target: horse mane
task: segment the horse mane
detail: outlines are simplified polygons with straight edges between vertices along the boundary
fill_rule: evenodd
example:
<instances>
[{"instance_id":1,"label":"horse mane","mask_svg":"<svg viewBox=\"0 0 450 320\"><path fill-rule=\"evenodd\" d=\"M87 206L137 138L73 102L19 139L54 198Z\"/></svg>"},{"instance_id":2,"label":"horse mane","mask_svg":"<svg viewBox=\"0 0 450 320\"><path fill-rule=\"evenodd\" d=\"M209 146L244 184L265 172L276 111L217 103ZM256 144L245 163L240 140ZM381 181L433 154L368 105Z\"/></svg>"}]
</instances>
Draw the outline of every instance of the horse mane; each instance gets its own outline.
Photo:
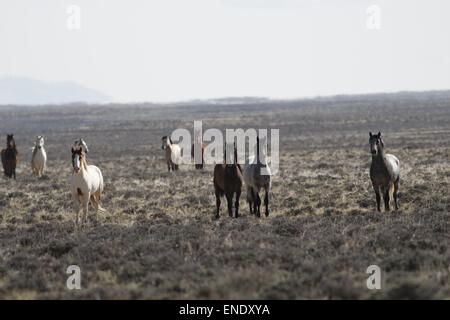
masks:
<instances>
[{"instance_id":1,"label":"horse mane","mask_svg":"<svg viewBox=\"0 0 450 320\"><path fill-rule=\"evenodd\" d=\"M86 155L85 152L81 151L80 156L80 160L82 167L83 165L86 170L87 170L87 166L88 166L86 159Z\"/></svg>"},{"instance_id":2,"label":"horse mane","mask_svg":"<svg viewBox=\"0 0 450 320\"><path fill-rule=\"evenodd\" d=\"M80 158L80 165L87 169L88 164L87 163L86 158L86 154L83 150L82 147L72 147L72 153L74 153L79 154Z\"/></svg>"}]
</instances>

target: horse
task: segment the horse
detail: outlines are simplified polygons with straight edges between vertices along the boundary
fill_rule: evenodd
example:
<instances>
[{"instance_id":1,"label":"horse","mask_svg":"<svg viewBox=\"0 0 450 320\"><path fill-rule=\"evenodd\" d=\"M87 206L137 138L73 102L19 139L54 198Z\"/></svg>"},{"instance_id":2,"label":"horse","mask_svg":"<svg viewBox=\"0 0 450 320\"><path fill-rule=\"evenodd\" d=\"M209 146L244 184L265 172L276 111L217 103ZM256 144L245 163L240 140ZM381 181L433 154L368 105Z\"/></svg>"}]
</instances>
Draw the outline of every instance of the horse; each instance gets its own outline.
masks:
<instances>
[{"instance_id":1,"label":"horse","mask_svg":"<svg viewBox=\"0 0 450 320\"><path fill-rule=\"evenodd\" d=\"M84 148L84 152L87 154L89 151L88 147L83 138L81 138L75 141L73 146L76 147L80 147Z\"/></svg>"},{"instance_id":2,"label":"horse","mask_svg":"<svg viewBox=\"0 0 450 320\"><path fill-rule=\"evenodd\" d=\"M259 137L257 137L256 150L256 160L254 155L246 159L244 167L243 177L246 185L247 195L247 200L250 210L250 214L254 214L258 217L260 217L260 210L261 200L259 196L260 189L264 189L265 193L264 201L266 218L269 214L269 192L271 185L271 174L269 166L267 164L267 158L264 152L264 156L266 161L265 164L261 163L260 158L260 144ZM265 169L267 174L262 174L262 170Z\"/></svg>"},{"instance_id":3,"label":"horse","mask_svg":"<svg viewBox=\"0 0 450 320\"><path fill-rule=\"evenodd\" d=\"M171 171L169 170L175 171L179 169L178 163L180 163L181 157L181 149L179 145L173 143L170 137L164 136L162 138L162 149L165 150L165 157L169 173Z\"/></svg>"},{"instance_id":4,"label":"horse","mask_svg":"<svg viewBox=\"0 0 450 320\"><path fill-rule=\"evenodd\" d=\"M1 159L4 171L4 175L7 177L16 179L16 167L19 159L19 155L17 149L16 150L16 145L13 134L8 134L7 137L7 144L6 149L1 150Z\"/></svg>"},{"instance_id":5,"label":"horse","mask_svg":"<svg viewBox=\"0 0 450 320\"><path fill-rule=\"evenodd\" d=\"M196 143L196 144L192 144L191 153L191 159L195 161L195 145L201 150L201 163L195 163L195 168L198 169L203 169L204 159L204 151L206 147L206 144L202 143Z\"/></svg>"},{"instance_id":6,"label":"horse","mask_svg":"<svg viewBox=\"0 0 450 320\"><path fill-rule=\"evenodd\" d=\"M100 205L101 194L102 194L104 187L104 182L102 174L99 168L95 166L87 164L85 154L82 147L72 147L71 151L72 153L72 162L73 172L71 178L71 192L74 204L74 208L76 215L76 224L77 226L79 221L80 203L83 211L82 223L86 222L89 202L89 200L95 209L96 221L98 217L98 211L105 211Z\"/></svg>"},{"instance_id":7,"label":"horse","mask_svg":"<svg viewBox=\"0 0 450 320\"><path fill-rule=\"evenodd\" d=\"M31 163L31 167L33 175L40 177L43 175L46 167L47 157L46 151L44 147L44 137L42 136L37 136L36 138L35 145L32 149Z\"/></svg>"},{"instance_id":8,"label":"horse","mask_svg":"<svg viewBox=\"0 0 450 320\"><path fill-rule=\"evenodd\" d=\"M232 208L232 203L234 194L235 196L235 217L238 218L239 214L239 201L242 187L243 183L242 170L240 166L237 162L237 151L235 143L234 145L234 159L233 164L216 164L214 170L214 177L213 181L216 199L216 219L219 218L220 214L221 197L226 196L228 207L228 212L230 217L233 217ZM225 156L226 158L226 151Z\"/></svg>"},{"instance_id":9,"label":"horse","mask_svg":"<svg viewBox=\"0 0 450 320\"><path fill-rule=\"evenodd\" d=\"M384 150L384 144L381 138L381 131L374 135L369 131L369 139L370 151L372 155L372 161L370 169L370 176L373 188L375 192L377 206L377 210L381 212L380 203L381 199L380 195L380 191L382 192L384 201L385 211L390 211L390 201L393 195L395 206L395 210L399 209L397 197L398 197L398 193L400 176L400 163L397 157L391 154L386 154Z\"/></svg>"}]
</instances>

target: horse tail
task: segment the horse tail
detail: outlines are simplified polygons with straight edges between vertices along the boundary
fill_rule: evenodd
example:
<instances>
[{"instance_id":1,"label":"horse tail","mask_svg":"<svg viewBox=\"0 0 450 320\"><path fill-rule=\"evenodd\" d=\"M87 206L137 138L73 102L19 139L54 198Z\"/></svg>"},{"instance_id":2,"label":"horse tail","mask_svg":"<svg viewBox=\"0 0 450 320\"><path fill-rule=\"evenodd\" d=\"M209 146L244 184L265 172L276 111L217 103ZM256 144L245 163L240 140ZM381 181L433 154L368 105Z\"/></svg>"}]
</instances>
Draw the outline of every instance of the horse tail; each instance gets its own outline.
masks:
<instances>
[{"instance_id":1,"label":"horse tail","mask_svg":"<svg viewBox=\"0 0 450 320\"><path fill-rule=\"evenodd\" d=\"M392 199L393 198L394 188L394 183L392 182L390 182L389 189L389 199Z\"/></svg>"}]
</instances>

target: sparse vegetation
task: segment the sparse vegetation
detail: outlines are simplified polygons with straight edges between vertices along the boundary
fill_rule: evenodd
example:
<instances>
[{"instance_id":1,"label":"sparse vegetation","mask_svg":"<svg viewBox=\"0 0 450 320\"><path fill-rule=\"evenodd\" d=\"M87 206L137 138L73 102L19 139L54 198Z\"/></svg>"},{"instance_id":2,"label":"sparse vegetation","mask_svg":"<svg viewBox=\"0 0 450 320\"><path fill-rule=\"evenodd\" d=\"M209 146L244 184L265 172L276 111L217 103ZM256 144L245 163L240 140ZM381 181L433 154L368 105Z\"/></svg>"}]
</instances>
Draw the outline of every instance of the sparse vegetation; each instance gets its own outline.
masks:
<instances>
[{"instance_id":1,"label":"sparse vegetation","mask_svg":"<svg viewBox=\"0 0 450 320\"><path fill-rule=\"evenodd\" d=\"M44 299L48 298L155 299L172 298L267 299L429 299L450 298L450 222L450 99L446 96L376 96L282 102L265 102L223 106L208 105L144 106L80 106L0 109L0 127L3 133L13 132L21 157L17 169L17 181L0 177L0 298ZM220 220L213 219L215 212L212 165L206 165L203 171L183 165L178 172L168 172L161 145L161 137L176 128L183 127L192 130L193 119L202 120L204 128L280 128L280 172L272 181L270 216L258 218L249 215L243 192L239 219L229 218L223 207ZM91 224L79 232L75 231L69 180L71 169L70 146L80 136L89 144L88 163L101 167L106 183L102 203L108 212L99 214L101 224ZM399 197L400 212L377 212L369 175L370 157L367 132L379 130L386 136L386 148L400 159L402 168ZM49 170L42 179L33 178L27 156L36 135L45 135ZM373 264L379 265L383 272L382 290L368 290L366 268ZM73 264L80 266L82 274L82 290L68 290L66 268ZM252 118L241 116L252 111Z\"/></svg>"}]
</instances>

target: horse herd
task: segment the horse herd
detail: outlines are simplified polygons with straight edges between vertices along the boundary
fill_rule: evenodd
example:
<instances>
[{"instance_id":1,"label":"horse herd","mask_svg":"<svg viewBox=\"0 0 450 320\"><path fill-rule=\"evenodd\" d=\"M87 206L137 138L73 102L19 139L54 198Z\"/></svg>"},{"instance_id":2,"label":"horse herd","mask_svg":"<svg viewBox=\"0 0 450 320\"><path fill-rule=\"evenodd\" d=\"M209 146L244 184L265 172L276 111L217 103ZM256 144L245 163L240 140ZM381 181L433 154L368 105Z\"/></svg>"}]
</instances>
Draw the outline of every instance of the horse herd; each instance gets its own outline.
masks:
<instances>
[{"instance_id":1,"label":"horse herd","mask_svg":"<svg viewBox=\"0 0 450 320\"><path fill-rule=\"evenodd\" d=\"M237 149L235 144L226 147L225 154L225 160L228 152L233 153L233 160L230 164L226 161L215 165L214 169L213 182L216 201L216 218L219 218L221 199L225 196L227 202L229 216L238 218L239 214L239 201L242 189L245 185L250 214L260 217L261 199L259 195L260 191L264 191L265 216L269 216L269 193L271 185L271 176L268 158L264 152L260 152L260 140L257 136L255 154L245 160L244 168L238 163ZM82 223L86 223L89 203L93 206L97 217L98 211L104 211L100 204L101 197L104 187L104 182L101 170L95 166L87 164L86 155L89 151L87 144L83 139L77 139L71 149L72 159L71 191L76 217L76 226L79 222L79 213L83 211ZM375 194L377 210L381 212L381 195L383 196L385 211L390 211L390 202L393 197L396 211L398 208L398 194L400 175L400 161L393 155L385 153L381 132L374 134L369 132L369 143L372 160L370 171L370 177ZM5 177L16 179L16 166L19 160L19 156L13 134L8 134L6 148L1 150L1 158ZM31 152L31 160L30 164L33 175L41 178L46 168L47 156L44 146L44 136L37 136ZM165 153L166 164L169 172L178 170L178 159L181 155L180 145L173 143L169 136L163 136L162 141L162 148ZM196 163L196 169L203 169L205 144L196 141L201 152L201 163ZM194 159L194 144L190 154ZM262 154L264 162L259 158ZM234 202L234 216L233 213L233 198Z\"/></svg>"}]
</instances>

